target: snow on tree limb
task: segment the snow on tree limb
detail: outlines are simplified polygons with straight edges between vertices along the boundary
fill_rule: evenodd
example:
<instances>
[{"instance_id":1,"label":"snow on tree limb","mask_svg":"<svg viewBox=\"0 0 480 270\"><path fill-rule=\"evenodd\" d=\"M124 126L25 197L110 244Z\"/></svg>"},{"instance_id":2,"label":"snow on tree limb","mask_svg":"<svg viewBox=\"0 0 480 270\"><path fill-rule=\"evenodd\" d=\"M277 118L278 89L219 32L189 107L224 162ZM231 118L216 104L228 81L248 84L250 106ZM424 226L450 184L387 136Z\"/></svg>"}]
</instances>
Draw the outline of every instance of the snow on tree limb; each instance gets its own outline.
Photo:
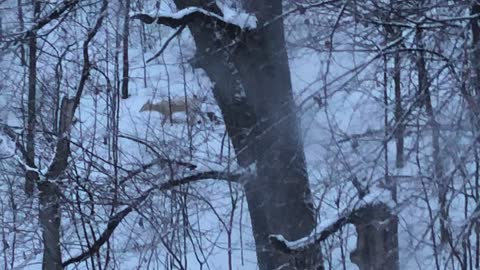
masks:
<instances>
[{"instance_id":1,"label":"snow on tree limb","mask_svg":"<svg viewBox=\"0 0 480 270\"><path fill-rule=\"evenodd\" d=\"M228 31L239 32L256 28L256 18L252 15L249 14L243 15L240 12L238 16L232 16L229 12L229 16L222 16L199 7L189 7L173 13L158 13L154 15L143 13L131 14L130 19L138 19L144 23L149 24L160 24L172 27L184 26L197 20L205 22L208 24L212 24L220 28L222 28Z\"/></svg>"},{"instance_id":2,"label":"snow on tree limb","mask_svg":"<svg viewBox=\"0 0 480 270\"><path fill-rule=\"evenodd\" d=\"M361 217L365 211L369 211L371 207L378 206L383 206L390 209L396 204L392 201L389 190L379 188L375 188L361 199L360 199L351 207L347 207L341 211L336 217L325 220L317 225L317 227L308 235L300 239L291 241L287 240L283 235L275 234L269 236L270 240L275 248L282 252L290 254L299 252L309 247L320 243L343 227L348 224L355 224Z\"/></svg>"}]
</instances>

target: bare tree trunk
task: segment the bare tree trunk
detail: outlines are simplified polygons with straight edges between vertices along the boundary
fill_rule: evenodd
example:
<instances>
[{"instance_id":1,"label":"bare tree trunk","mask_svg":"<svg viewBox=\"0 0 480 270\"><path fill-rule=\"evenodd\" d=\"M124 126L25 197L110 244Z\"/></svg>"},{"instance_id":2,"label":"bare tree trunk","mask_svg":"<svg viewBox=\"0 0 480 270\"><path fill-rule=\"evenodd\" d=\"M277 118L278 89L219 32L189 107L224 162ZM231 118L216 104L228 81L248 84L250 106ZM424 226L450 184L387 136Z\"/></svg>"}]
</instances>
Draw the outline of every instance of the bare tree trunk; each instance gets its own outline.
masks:
<instances>
[{"instance_id":1,"label":"bare tree trunk","mask_svg":"<svg viewBox=\"0 0 480 270\"><path fill-rule=\"evenodd\" d=\"M123 68L122 73L123 71L122 80L122 89L121 91L122 95L122 99L127 99L129 96L129 90L128 86L129 82L129 56L128 52L129 46L129 20L130 22L129 14L130 10L131 2L130 0L126 0L125 3L124 9L125 13L124 21L123 38Z\"/></svg>"},{"instance_id":2,"label":"bare tree trunk","mask_svg":"<svg viewBox=\"0 0 480 270\"><path fill-rule=\"evenodd\" d=\"M63 270L61 262L60 237L60 221L61 223L58 196L59 191L57 186L55 183L47 181L43 181L37 185L40 192L39 196L40 204L40 209L39 218L43 228L42 235L44 248L43 251L42 270Z\"/></svg>"},{"instance_id":3,"label":"bare tree trunk","mask_svg":"<svg viewBox=\"0 0 480 270\"><path fill-rule=\"evenodd\" d=\"M40 206L40 222L43 228L43 239L44 249L42 270L58 270L62 269L62 262L60 244L60 226L61 222L60 201L60 190L56 182L57 179L62 176L68 164L68 159L70 155L70 150L69 133L71 126L75 108L75 100L64 97L62 101L60 112L60 118L58 130L58 135L59 139L56 146L56 151L53 162L49 168L44 181L39 181L38 187L40 192L39 198Z\"/></svg>"},{"instance_id":4,"label":"bare tree trunk","mask_svg":"<svg viewBox=\"0 0 480 270\"><path fill-rule=\"evenodd\" d=\"M401 80L401 60L400 53L396 51L394 58L394 66L393 77L395 93L395 113L394 111L396 125L395 129L396 149L396 168L404 168L404 139L405 127L404 111L402 105Z\"/></svg>"},{"instance_id":5,"label":"bare tree trunk","mask_svg":"<svg viewBox=\"0 0 480 270\"><path fill-rule=\"evenodd\" d=\"M36 99L37 55L37 51L36 32L30 31L28 34L29 54L28 71L28 85L27 124L26 147L27 154L26 159L26 163L29 168L26 172L25 187L25 191L28 196L32 196L34 191L35 183L38 179L38 174L33 170L36 168L35 161L35 136L36 114ZM41 5L40 1L33 1L34 6L33 10L35 21L38 17L40 12Z\"/></svg>"},{"instance_id":6,"label":"bare tree trunk","mask_svg":"<svg viewBox=\"0 0 480 270\"><path fill-rule=\"evenodd\" d=\"M22 4L23 6L22 0L17 0L17 8L19 24L19 30L20 32L24 31L24 26L23 9ZM26 62L25 51L24 44L20 44L19 46L20 52L20 58L22 66L26 66L27 65Z\"/></svg>"},{"instance_id":7,"label":"bare tree trunk","mask_svg":"<svg viewBox=\"0 0 480 270\"><path fill-rule=\"evenodd\" d=\"M423 51L424 47L422 37L422 29L416 29L416 39L418 48L417 59L418 81L419 97L421 100L420 104L425 105L426 110L429 121L429 124L432 128L432 136L433 156L434 168L433 177L438 187L438 199L440 207L440 238L441 244L445 244L449 242L449 233L447 225L449 215L447 201L448 184L443 172L442 161L440 155L440 130L438 122L436 120L430 94L428 76Z\"/></svg>"},{"instance_id":8,"label":"bare tree trunk","mask_svg":"<svg viewBox=\"0 0 480 270\"><path fill-rule=\"evenodd\" d=\"M402 104L401 79L401 63L402 59L399 50L394 55L393 62L394 60L393 78L395 101L394 115L395 119L394 135L396 143L396 168L404 168L404 141L405 125L404 112ZM386 33L387 42L392 42L402 37L402 30L394 28L393 26L387 24L384 26ZM401 5L405 4L401 1L396 0L391 2L390 5L391 10L400 10ZM388 23L391 20L402 20L401 14L394 13L394 18L390 18L391 15L385 16ZM396 194L391 194L396 199ZM402 42L400 46L404 46Z\"/></svg>"},{"instance_id":9,"label":"bare tree trunk","mask_svg":"<svg viewBox=\"0 0 480 270\"><path fill-rule=\"evenodd\" d=\"M472 93L476 96L477 106L480 104L480 63L478 62L480 59L480 18L474 18L471 24L472 38L473 55L474 59L473 58L471 62L473 66L473 75L474 93ZM476 1L472 6L472 10L471 12L473 16L478 16L480 13L480 5ZM475 108L476 111L480 110L480 108Z\"/></svg>"}]
</instances>

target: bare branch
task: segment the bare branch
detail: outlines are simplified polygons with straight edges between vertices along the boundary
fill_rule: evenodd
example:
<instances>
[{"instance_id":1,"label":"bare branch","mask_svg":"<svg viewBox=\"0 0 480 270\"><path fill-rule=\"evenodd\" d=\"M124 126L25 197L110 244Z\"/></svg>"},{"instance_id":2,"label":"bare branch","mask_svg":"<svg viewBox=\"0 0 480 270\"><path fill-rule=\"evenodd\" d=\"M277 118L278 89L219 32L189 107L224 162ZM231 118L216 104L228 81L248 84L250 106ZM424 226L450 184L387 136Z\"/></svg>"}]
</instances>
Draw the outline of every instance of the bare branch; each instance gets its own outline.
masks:
<instances>
[{"instance_id":1,"label":"bare branch","mask_svg":"<svg viewBox=\"0 0 480 270\"><path fill-rule=\"evenodd\" d=\"M147 199L152 192L157 190L164 191L183 185L202 180L214 179L223 180L234 182L239 182L242 177L246 176L242 174L231 174L219 171L206 171L208 172L203 172L179 179L165 182L158 186L152 187L145 191L141 196L136 199L127 207L110 218L107 224L107 227L101 235L91 246L88 250L77 256L70 258L61 264L64 268L70 264L82 262L97 252L108 240L123 219L143 202Z\"/></svg>"},{"instance_id":2,"label":"bare branch","mask_svg":"<svg viewBox=\"0 0 480 270\"><path fill-rule=\"evenodd\" d=\"M5 43L5 47L9 45L13 42L17 42L24 38L31 36L33 32L34 33L41 29L46 25L55 20L59 18L68 10L72 8L80 2L79 0L65 0L56 8L47 15L37 21L35 25L25 32L14 34L14 38L8 42Z\"/></svg>"},{"instance_id":3,"label":"bare branch","mask_svg":"<svg viewBox=\"0 0 480 270\"><path fill-rule=\"evenodd\" d=\"M179 29L175 31L175 33L170 36L165 42L162 46L160 50L152 57L147 60L146 62L148 63L152 61L154 59L158 57L162 54L173 39L177 36L184 30L186 26L184 25L182 25Z\"/></svg>"}]
</instances>

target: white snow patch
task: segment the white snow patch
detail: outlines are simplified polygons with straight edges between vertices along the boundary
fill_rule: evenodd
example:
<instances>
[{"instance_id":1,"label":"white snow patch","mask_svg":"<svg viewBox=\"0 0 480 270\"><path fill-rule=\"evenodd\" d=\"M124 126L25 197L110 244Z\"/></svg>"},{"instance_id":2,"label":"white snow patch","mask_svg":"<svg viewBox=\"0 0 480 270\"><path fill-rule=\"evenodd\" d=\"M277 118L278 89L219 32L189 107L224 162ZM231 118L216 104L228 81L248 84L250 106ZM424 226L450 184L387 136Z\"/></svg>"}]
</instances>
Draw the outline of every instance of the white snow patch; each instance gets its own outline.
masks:
<instances>
[{"instance_id":1,"label":"white snow patch","mask_svg":"<svg viewBox=\"0 0 480 270\"><path fill-rule=\"evenodd\" d=\"M252 14L246 12L242 10L234 9L224 4L217 2L217 4L220 8L224 14L223 19L228 22L232 24L238 25L239 27L249 29L255 29L257 26L257 18Z\"/></svg>"}]
</instances>

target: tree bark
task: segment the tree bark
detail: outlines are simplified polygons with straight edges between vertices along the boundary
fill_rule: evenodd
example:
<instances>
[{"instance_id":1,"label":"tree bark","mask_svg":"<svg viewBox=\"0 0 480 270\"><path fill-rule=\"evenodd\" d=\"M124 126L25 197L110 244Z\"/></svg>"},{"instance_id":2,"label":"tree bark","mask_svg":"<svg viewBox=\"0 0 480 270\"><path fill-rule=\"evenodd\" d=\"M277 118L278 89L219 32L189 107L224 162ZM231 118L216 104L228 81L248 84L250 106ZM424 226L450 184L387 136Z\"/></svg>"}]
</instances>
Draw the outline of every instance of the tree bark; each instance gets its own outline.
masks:
<instances>
[{"instance_id":1,"label":"tree bark","mask_svg":"<svg viewBox=\"0 0 480 270\"><path fill-rule=\"evenodd\" d=\"M266 269L272 269L290 262L291 268L312 269L317 265L321 265L320 250L308 251L291 264L291 258L272 251L271 243L266 243L269 234L281 234L287 239L298 239L309 234L316 225L306 169L306 165L293 96L288 60L285 44L283 20L273 20L282 14L282 1L245 1L245 9L256 16L260 26L268 23L268 26L261 27L239 51L244 53L237 54L236 62L243 75L243 81L249 102L253 105L257 118L258 131L255 139L256 143L257 178L247 183L245 187L249 208L252 218L255 239L260 245L257 249L260 263L264 265Z\"/></svg>"},{"instance_id":2,"label":"tree bark","mask_svg":"<svg viewBox=\"0 0 480 270\"><path fill-rule=\"evenodd\" d=\"M283 21L274 18L282 14L282 2L278 0L272 1L245 1L247 11L255 14L261 27L247 33L232 33L228 28L220 29L199 20L188 24L196 43L197 56L194 60L195 66L204 68L211 80L215 82L213 92L223 114L227 130L232 140L239 164L245 167L256 161L257 177L246 182L245 188L256 245L259 268L263 270L275 269L281 266L285 269L323 269L320 250L318 246L294 256L281 253L274 248L267 237L271 234L282 234L287 239L297 239L307 235L314 229L316 224L311 197L302 143L293 99L288 60L285 46ZM199 6L221 15L214 1L196 1L174 0L179 10L189 6ZM223 38L217 38L220 33Z\"/></svg>"},{"instance_id":3,"label":"tree bark","mask_svg":"<svg viewBox=\"0 0 480 270\"><path fill-rule=\"evenodd\" d=\"M394 56L394 66L393 77L395 93L395 113L394 111L396 125L395 129L396 151L396 168L404 168L404 140L405 126L404 112L402 104L401 81L401 60L400 53L396 52Z\"/></svg>"},{"instance_id":4,"label":"tree bark","mask_svg":"<svg viewBox=\"0 0 480 270\"><path fill-rule=\"evenodd\" d=\"M478 62L480 59L480 18L474 18L471 24L472 37L473 57L472 61L473 69L473 74L474 78L473 82L474 86L474 94L476 98L477 105L480 104L480 63ZM480 4L474 3L472 6L472 10L471 12L473 16L478 16L480 13ZM479 108L475 108L478 112Z\"/></svg>"},{"instance_id":5,"label":"tree bark","mask_svg":"<svg viewBox=\"0 0 480 270\"><path fill-rule=\"evenodd\" d=\"M385 269L394 270L399 270L398 251L398 238L396 232L391 231L392 228L397 228L398 221L396 216L391 213L391 208L384 204L373 204L367 206L356 213L352 220L357 232L357 247L350 255L351 261L357 265L360 270L381 270Z\"/></svg>"},{"instance_id":6,"label":"tree bark","mask_svg":"<svg viewBox=\"0 0 480 270\"><path fill-rule=\"evenodd\" d=\"M469 106L469 110L472 112L472 116L471 116L474 128L477 133L480 129L480 66L479 62L480 58L480 20L478 17L471 20L472 45L471 43L472 51L472 56L470 60L471 75L471 84L473 89L474 90L470 92L465 89L462 92L462 94L466 100ZM476 3L473 3L471 9L471 16L477 16L480 14L480 4Z\"/></svg>"},{"instance_id":7,"label":"tree bark","mask_svg":"<svg viewBox=\"0 0 480 270\"><path fill-rule=\"evenodd\" d=\"M130 10L131 2L130 0L126 0L125 3L124 10L125 14L124 18L123 41L123 58L122 81L122 88L121 93L122 99L127 99L129 96L129 86L128 88L129 80L129 56L128 52L129 46L129 20L130 22L129 14Z\"/></svg>"},{"instance_id":8,"label":"tree bark","mask_svg":"<svg viewBox=\"0 0 480 270\"><path fill-rule=\"evenodd\" d=\"M58 135L59 139L56 145L56 152L52 163L45 175L45 180L38 182L40 209L39 217L43 230L42 234L44 247L42 269L45 270L62 270L62 262L60 242L60 226L61 222L60 201L60 190L56 181L64 172L67 167L70 154L70 141L69 134L75 109L75 100L64 97L62 101L60 113L60 118L58 130Z\"/></svg>"},{"instance_id":9,"label":"tree bark","mask_svg":"<svg viewBox=\"0 0 480 270\"><path fill-rule=\"evenodd\" d=\"M55 183L47 181L43 181L38 184L39 192L40 209L39 218L43 229L42 234L44 248L43 251L42 270L62 270L61 260L60 237L60 207L58 197L59 190Z\"/></svg>"},{"instance_id":10,"label":"tree bark","mask_svg":"<svg viewBox=\"0 0 480 270\"><path fill-rule=\"evenodd\" d=\"M19 24L19 30L20 32L24 31L23 5L22 0L17 0L17 12ZM20 57L21 65L23 66L27 66L27 61L26 61L24 44L20 44L19 47L20 53Z\"/></svg>"},{"instance_id":11,"label":"tree bark","mask_svg":"<svg viewBox=\"0 0 480 270\"><path fill-rule=\"evenodd\" d=\"M27 195L32 196L34 191L35 183L38 179L38 173L34 169L36 168L35 161L35 136L36 114L36 94L37 64L37 49L36 32L31 30L28 34L29 59L28 57L28 86L27 123L26 146L27 155L26 158L26 163L29 168L27 169L25 179L25 184L24 188ZM35 20L37 20L40 13L41 5L40 1L34 1L33 4L34 5L33 10Z\"/></svg>"}]
</instances>

